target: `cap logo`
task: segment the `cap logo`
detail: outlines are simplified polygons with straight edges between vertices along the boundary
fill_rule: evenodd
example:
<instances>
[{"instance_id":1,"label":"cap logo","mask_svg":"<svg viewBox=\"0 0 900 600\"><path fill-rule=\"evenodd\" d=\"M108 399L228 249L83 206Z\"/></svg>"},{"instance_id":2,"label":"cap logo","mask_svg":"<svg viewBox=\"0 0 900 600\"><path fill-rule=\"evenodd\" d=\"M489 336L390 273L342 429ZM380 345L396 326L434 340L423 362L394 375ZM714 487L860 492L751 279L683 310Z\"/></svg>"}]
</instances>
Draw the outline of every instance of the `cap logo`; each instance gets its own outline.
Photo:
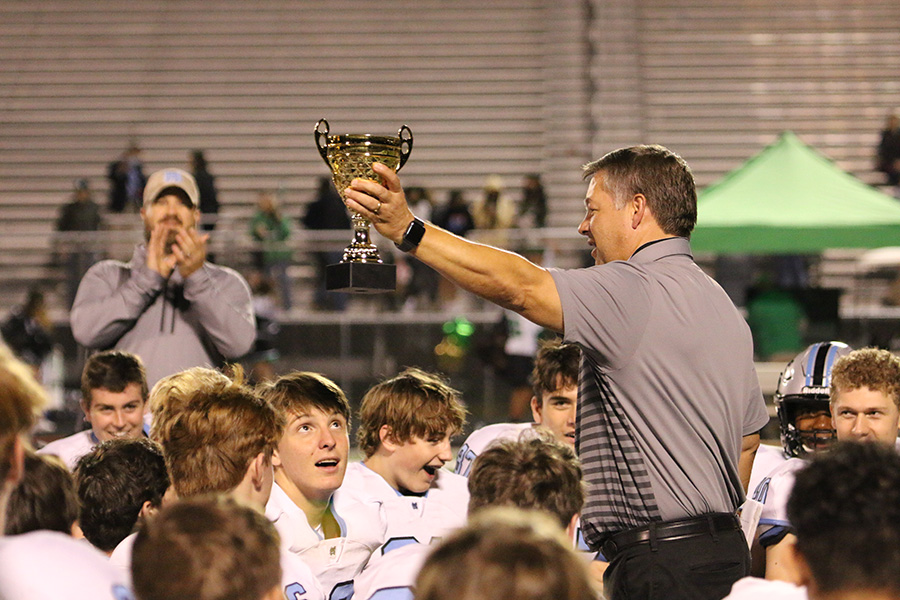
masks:
<instances>
[{"instance_id":1,"label":"cap logo","mask_svg":"<svg viewBox=\"0 0 900 600\"><path fill-rule=\"evenodd\" d=\"M169 183L181 183L182 179L181 175L177 172L173 171L165 171L164 174L164 182Z\"/></svg>"}]
</instances>

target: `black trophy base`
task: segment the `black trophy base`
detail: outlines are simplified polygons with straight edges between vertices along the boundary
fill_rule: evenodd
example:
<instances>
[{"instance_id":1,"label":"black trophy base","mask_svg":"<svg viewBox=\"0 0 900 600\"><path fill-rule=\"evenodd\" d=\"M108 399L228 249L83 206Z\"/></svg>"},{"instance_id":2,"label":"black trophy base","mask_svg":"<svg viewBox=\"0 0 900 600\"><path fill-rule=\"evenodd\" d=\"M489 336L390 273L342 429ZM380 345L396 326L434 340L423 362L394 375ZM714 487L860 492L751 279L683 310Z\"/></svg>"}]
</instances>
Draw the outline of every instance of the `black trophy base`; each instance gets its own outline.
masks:
<instances>
[{"instance_id":1,"label":"black trophy base","mask_svg":"<svg viewBox=\"0 0 900 600\"><path fill-rule=\"evenodd\" d=\"M326 266L325 273L326 290L331 291L338 291L365 294L392 292L396 290L396 265L381 263L343 262Z\"/></svg>"}]
</instances>

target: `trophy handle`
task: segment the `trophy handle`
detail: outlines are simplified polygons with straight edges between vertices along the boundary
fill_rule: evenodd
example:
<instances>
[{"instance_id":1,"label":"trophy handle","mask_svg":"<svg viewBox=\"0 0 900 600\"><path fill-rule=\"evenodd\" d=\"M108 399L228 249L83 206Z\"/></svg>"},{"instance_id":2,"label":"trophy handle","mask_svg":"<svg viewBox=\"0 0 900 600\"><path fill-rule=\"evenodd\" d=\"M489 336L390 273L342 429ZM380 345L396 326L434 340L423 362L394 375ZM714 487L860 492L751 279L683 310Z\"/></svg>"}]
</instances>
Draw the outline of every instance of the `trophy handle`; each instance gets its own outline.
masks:
<instances>
[{"instance_id":1,"label":"trophy handle","mask_svg":"<svg viewBox=\"0 0 900 600\"><path fill-rule=\"evenodd\" d=\"M315 140L318 151L325 162L330 168L330 164L328 160L327 151L328 135L330 128L328 121L323 118L317 122L314 130ZM324 132L320 130L324 124Z\"/></svg>"},{"instance_id":2,"label":"trophy handle","mask_svg":"<svg viewBox=\"0 0 900 600\"><path fill-rule=\"evenodd\" d=\"M399 164L396 171L398 171L402 168L410 156L413 145L413 135L411 129L405 124L398 130L398 136L401 142L401 155Z\"/></svg>"}]
</instances>

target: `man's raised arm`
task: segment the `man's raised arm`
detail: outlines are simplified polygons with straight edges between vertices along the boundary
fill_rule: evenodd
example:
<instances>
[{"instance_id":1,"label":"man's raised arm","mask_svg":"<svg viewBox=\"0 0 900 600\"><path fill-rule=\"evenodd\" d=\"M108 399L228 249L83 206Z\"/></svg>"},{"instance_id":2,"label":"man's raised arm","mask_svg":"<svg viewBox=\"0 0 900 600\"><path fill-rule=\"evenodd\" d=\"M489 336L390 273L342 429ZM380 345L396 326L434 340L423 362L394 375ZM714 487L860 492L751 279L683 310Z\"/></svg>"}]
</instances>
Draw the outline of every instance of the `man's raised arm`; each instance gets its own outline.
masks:
<instances>
[{"instance_id":1,"label":"man's raised arm","mask_svg":"<svg viewBox=\"0 0 900 600\"><path fill-rule=\"evenodd\" d=\"M559 332L563 331L562 305L553 278L547 270L514 253L466 240L431 224L425 224L425 233L417 247L409 253L430 266L461 287L481 297L518 313L544 327ZM407 229L415 217L408 207L397 173L377 162L373 168L383 179L385 186L367 179L355 179L346 192L347 206L371 220L379 233L398 244L402 242Z\"/></svg>"}]
</instances>

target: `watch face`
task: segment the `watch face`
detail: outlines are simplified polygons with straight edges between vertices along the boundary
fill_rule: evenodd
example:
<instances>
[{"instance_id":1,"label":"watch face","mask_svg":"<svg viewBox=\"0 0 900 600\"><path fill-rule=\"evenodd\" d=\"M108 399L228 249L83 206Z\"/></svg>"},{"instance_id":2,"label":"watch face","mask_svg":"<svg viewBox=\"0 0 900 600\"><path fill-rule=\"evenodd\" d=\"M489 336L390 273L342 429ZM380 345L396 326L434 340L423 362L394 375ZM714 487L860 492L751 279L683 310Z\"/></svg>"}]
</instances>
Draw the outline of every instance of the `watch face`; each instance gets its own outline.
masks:
<instances>
[{"instance_id":1,"label":"watch face","mask_svg":"<svg viewBox=\"0 0 900 600\"><path fill-rule=\"evenodd\" d=\"M415 217L408 227L404 235L402 242L396 246L402 251L408 252L418 246L425 232L424 222Z\"/></svg>"}]
</instances>

